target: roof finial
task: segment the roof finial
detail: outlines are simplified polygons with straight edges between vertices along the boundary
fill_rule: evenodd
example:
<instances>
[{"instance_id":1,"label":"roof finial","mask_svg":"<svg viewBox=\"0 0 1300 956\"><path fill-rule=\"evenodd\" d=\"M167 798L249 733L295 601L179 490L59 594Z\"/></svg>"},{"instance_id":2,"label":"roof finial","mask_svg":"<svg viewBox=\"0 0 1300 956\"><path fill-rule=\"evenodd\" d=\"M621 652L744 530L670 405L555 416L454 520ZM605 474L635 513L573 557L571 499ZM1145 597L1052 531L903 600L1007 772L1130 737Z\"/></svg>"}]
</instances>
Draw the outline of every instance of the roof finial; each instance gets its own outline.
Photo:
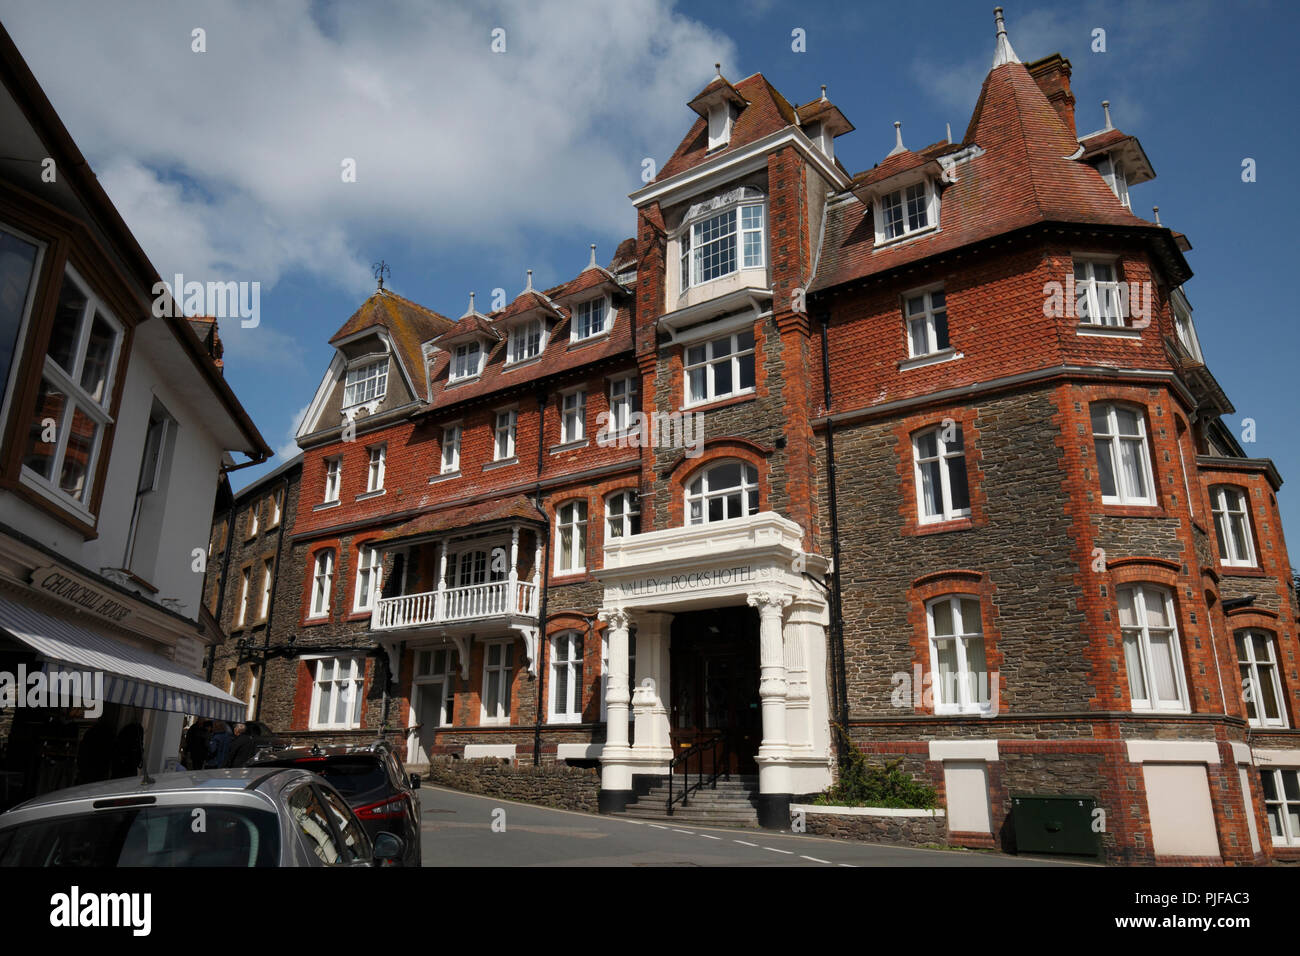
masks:
<instances>
[{"instance_id":1,"label":"roof finial","mask_svg":"<svg viewBox=\"0 0 1300 956\"><path fill-rule=\"evenodd\" d=\"M824 83L821 86L821 100L826 102L827 98L826 93L827 87Z\"/></svg>"},{"instance_id":2,"label":"roof finial","mask_svg":"<svg viewBox=\"0 0 1300 956\"><path fill-rule=\"evenodd\" d=\"M1010 43L1003 17L1003 7L995 7L995 22L997 29L996 46L992 69L1008 63L1016 63L1020 62Z\"/></svg>"},{"instance_id":3,"label":"roof finial","mask_svg":"<svg viewBox=\"0 0 1300 956\"><path fill-rule=\"evenodd\" d=\"M527 282L525 292L533 291L533 269L527 269Z\"/></svg>"},{"instance_id":4,"label":"roof finial","mask_svg":"<svg viewBox=\"0 0 1300 956\"><path fill-rule=\"evenodd\" d=\"M590 258L588 268L593 268L597 267L596 256L596 243L590 243Z\"/></svg>"},{"instance_id":5,"label":"roof finial","mask_svg":"<svg viewBox=\"0 0 1300 956\"><path fill-rule=\"evenodd\" d=\"M1110 112L1110 104L1109 100L1102 101L1102 106L1104 111L1105 121L1104 129L1109 130L1113 128Z\"/></svg>"},{"instance_id":6,"label":"roof finial","mask_svg":"<svg viewBox=\"0 0 1300 956\"><path fill-rule=\"evenodd\" d=\"M946 122L946 129L947 141L950 145L953 142L952 137L951 125L950 122Z\"/></svg>"},{"instance_id":7,"label":"roof finial","mask_svg":"<svg viewBox=\"0 0 1300 956\"><path fill-rule=\"evenodd\" d=\"M1158 226L1162 225L1160 218L1159 211L1159 206L1153 206L1153 212L1155 220L1156 225Z\"/></svg>"},{"instance_id":8,"label":"roof finial","mask_svg":"<svg viewBox=\"0 0 1300 956\"><path fill-rule=\"evenodd\" d=\"M895 120L894 124L896 135L896 145L888 155L892 156L906 151L901 134L901 122Z\"/></svg>"},{"instance_id":9,"label":"roof finial","mask_svg":"<svg viewBox=\"0 0 1300 956\"><path fill-rule=\"evenodd\" d=\"M470 316L476 314L475 299L475 294L472 290L469 295L469 303L468 308L462 317Z\"/></svg>"},{"instance_id":10,"label":"roof finial","mask_svg":"<svg viewBox=\"0 0 1300 956\"><path fill-rule=\"evenodd\" d=\"M384 279L385 276L391 277L391 271L385 261L382 259L372 265L372 274L376 279L378 284L377 289L383 291Z\"/></svg>"},{"instance_id":11,"label":"roof finial","mask_svg":"<svg viewBox=\"0 0 1300 956\"><path fill-rule=\"evenodd\" d=\"M715 70L717 77L721 77L720 62L715 62Z\"/></svg>"}]
</instances>

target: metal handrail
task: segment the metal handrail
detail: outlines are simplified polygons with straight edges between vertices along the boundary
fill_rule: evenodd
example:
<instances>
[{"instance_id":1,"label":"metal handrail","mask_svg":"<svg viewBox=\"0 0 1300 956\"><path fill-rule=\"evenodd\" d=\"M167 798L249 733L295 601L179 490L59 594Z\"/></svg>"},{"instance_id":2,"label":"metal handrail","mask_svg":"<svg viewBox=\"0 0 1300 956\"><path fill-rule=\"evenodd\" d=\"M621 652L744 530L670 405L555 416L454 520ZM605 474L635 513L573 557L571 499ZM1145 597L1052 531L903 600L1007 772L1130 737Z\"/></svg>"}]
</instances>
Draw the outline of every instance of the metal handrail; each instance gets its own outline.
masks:
<instances>
[{"instance_id":1,"label":"metal handrail","mask_svg":"<svg viewBox=\"0 0 1300 956\"><path fill-rule=\"evenodd\" d=\"M712 771L708 781L710 788L716 790L716 782L721 775L730 780L730 741L726 735L720 734L693 745L672 759L669 766L668 794L666 807L667 815L671 816L674 812L674 803L680 801L682 807L688 806L689 795L693 790L698 791L705 785L703 765L703 756L706 750L711 754ZM674 794L675 767L683 765L683 782L680 796ZM693 786L690 781L690 759L693 755L697 758L697 780ZM721 748L721 760L717 759Z\"/></svg>"}]
</instances>

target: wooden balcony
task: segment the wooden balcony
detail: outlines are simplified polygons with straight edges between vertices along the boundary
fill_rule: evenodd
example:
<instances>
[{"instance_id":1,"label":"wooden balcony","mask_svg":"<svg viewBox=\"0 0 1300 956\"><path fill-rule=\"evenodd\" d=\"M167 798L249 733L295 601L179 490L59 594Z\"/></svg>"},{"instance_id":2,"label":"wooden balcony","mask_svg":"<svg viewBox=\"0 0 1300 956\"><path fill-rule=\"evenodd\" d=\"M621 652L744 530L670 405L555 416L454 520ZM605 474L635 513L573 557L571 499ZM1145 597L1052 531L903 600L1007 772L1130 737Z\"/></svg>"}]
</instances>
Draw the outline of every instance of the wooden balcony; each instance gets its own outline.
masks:
<instances>
[{"instance_id":1,"label":"wooden balcony","mask_svg":"<svg viewBox=\"0 0 1300 956\"><path fill-rule=\"evenodd\" d=\"M382 631L442 625L474 620L530 618L535 623L538 613L538 586L532 582L504 580L424 592L380 599L372 614L371 630Z\"/></svg>"}]
</instances>

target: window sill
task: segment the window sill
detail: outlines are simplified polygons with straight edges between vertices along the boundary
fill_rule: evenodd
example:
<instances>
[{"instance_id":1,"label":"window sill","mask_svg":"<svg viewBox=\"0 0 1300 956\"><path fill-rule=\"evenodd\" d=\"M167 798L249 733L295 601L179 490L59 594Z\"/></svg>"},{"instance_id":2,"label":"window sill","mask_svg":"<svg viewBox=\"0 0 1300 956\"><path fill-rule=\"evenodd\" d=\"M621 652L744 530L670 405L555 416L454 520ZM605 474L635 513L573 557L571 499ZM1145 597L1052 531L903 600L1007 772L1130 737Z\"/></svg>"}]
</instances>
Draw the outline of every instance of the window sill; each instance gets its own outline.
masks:
<instances>
[{"instance_id":1,"label":"window sill","mask_svg":"<svg viewBox=\"0 0 1300 956\"><path fill-rule=\"evenodd\" d=\"M516 455L505 459L494 460L483 465L481 471L485 472L518 464L519 460Z\"/></svg>"},{"instance_id":2,"label":"window sill","mask_svg":"<svg viewBox=\"0 0 1300 956\"><path fill-rule=\"evenodd\" d=\"M343 619L347 621L369 620L372 616L372 610L360 610L354 609Z\"/></svg>"},{"instance_id":3,"label":"window sill","mask_svg":"<svg viewBox=\"0 0 1300 956\"><path fill-rule=\"evenodd\" d=\"M877 251L902 245L912 241L930 236L939 232L939 227L937 224L896 237L883 239L875 244L873 251Z\"/></svg>"},{"instance_id":4,"label":"window sill","mask_svg":"<svg viewBox=\"0 0 1300 956\"><path fill-rule=\"evenodd\" d=\"M472 383L478 381L481 377L481 372L474 375L454 379L449 377L446 388L452 388Z\"/></svg>"},{"instance_id":5,"label":"window sill","mask_svg":"<svg viewBox=\"0 0 1300 956\"><path fill-rule=\"evenodd\" d=\"M303 619L302 626L307 627L327 624L331 623L332 619L328 614L324 616L316 617L310 617Z\"/></svg>"},{"instance_id":6,"label":"window sill","mask_svg":"<svg viewBox=\"0 0 1300 956\"><path fill-rule=\"evenodd\" d=\"M549 717L546 723L550 726L574 726L582 724L581 715L570 718L568 717Z\"/></svg>"},{"instance_id":7,"label":"window sill","mask_svg":"<svg viewBox=\"0 0 1300 956\"><path fill-rule=\"evenodd\" d=\"M609 339L612 329L606 328L605 330L583 338L571 338L566 351L572 351L605 340Z\"/></svg>"},{"instance_id":8,"label":"window sill","mask_svg":"<svg viewBox=\"0 0 1300 956\"><path fill-rule=\"evenodd\" d=\"M584 438L558 444L550 447L549 453L553 455L562 453L568 451L588 447L589 443L589 438Z\"/></svg>"},{"instance_id":9,"label":"window sill","mask_svg":"<svg viewBox=\"0 0 1300 956\"><path fill-rule=\"evenodd\" d=\"M461 477L461 471L458 469L454 471L441 473L429 479L429 484L439 483Z\"/></svg>"},{"instance_id":10,"label":"window sill","mask_svg":"<svg viewBox=\"0 0 1300 956\"><path fill-rule=\"evenodd\" d=\"M563 583L576 583L591 578L586 568L575 570L553 570L551 577L551 582L553 584L562 579L567 579Z\"/></svg>"},{"instance_id":11,"label":"window sill","mask_svg":"<svg viewBox=\"0 0 1300 956\"><path fill-rule=\"evenodd\" d=\"M313 506L313 512L323 511L339 507L341 503L338 499L333 501L325 502Z\"/></svg>"},{"instance_id":12,"label":"window sill","mask_svg":"<svg viewBox=\"0 0 1300 956\"><path fill-rule=\"evenodd\" d=\"M1223 576L1257 578L1262 578L1270 576L1257 565L1246 566L1226 565L1219 563L1219 573Z\"/></svg>"},{"instance_id":13,"label":"window sill","mask_svg":"<svg viewBox=\"0 0 1300 956\"><path fill-rule=\"evenodd\" d=\"M954 348L949 348L933 353L897 362L899 372L958 360L964 358L964 353L957 352Z\"/></svg>"},{"instance_id":14,"label":"window sill","mask_svg":"<svg viewBox=\"0 0 1300 956\"><path fill-rule=\"evenodd\" d=\"M1137 340L1141 340L1141 331L1128 326L1113 326L1091 325L1084 323L1080 323L1076 330L1077 335L1088 337L1098 337L1123 338Z\"/></svg>"},{"instance_id":15,"label":"window sill","mask_svg":"<svg viewBox=\"0 0 1300 956\"><path fill-rule=\"evenodd\" d=\"M1111 503L1102 501L1103 514L1110 516L1121 517L1148 518L1168 518L1168 514L1162 506L1157 504L1144 505Z\"/></svg>"},{"instance_id":16,"label":"window sill","mask_svg":"<svg viewBox=\"0 0 1300 956\"><path fill-rule=\"evenodd\" d=\"M519 369L538 364L542 360L544 353L544 347L543 350L536 355L531 357L515 361L509 361L503 364L502 369L503 374ZM457 380L458 383L463 380Z\"/></svg>"},{"instance_id":17,"label":"window sill","mask_svg":"<svg viewBox=\"0 0 1300 956\"><path fill-rule=\"evenodd\" d=\"M685 411L698 412L709 411L756 400L757 393L756 388L736 395L727 396L693 404L680 406L678 411Z\"/></svg>"},{"instance_id":18,"label":"window sill","mask_svg":"<svg viewBox=\"0 0 1300 956\"><path fill-rule=\"evenodd\" d=\"M381 488L375 490L359 494L355 497L355 501L362 501L380 497L386 494L387 488Z\"/></svg>"},{"instance_id":19,"label":"window sill","mask_svg":"<svg viewBox=\"0 0 1300 956\"><path fill-rule=\"evenodd\" d=\"M915 536L969 530L975 526L971 516L967 515L947 520L922 523L918 522L914 527L913 532Z\"/></svg>"},{"instance_id":20,"label":"window sill","mask_svg":"<svg viewBox=\"0 0 1300 956\"><path fill-rule=\"evenodd\" d=\"M73 502L43 483L40 479L31 477L26 466L22 466L19 479L19 486L28 491L49 511L60 520L73 526L89 539L95 537L96 516L80 505ZM99 454L105 454L102 447Z\"/></svg>"}]
</instances>

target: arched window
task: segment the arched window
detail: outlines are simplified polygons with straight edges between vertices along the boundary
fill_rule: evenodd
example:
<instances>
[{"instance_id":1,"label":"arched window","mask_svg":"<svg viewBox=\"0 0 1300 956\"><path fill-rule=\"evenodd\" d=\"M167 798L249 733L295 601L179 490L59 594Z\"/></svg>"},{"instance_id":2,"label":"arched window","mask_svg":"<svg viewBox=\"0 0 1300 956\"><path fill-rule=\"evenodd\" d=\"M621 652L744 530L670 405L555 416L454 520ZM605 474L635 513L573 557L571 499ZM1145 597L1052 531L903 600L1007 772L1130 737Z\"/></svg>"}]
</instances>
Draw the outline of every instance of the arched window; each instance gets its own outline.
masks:
<instances>
[{"instance_id":1,"label":"arched window","mask_svg":"<svg viewBox=\"0 0 1300 956\"><path fill-rule=\"evenodd\" d=\"M919 520L923 523L945 521L970 514L970 501L962 430L954 422L918 433L913 437L913 443Z\"/></svg>"},{"instance_id":2,"label":"arched window","mask_svg":"<svg viewBox=\"0 0 1300 956\"><path fill-rule=\"evenodd\" d=\"M1211 489L1212 511L1217 535L1219 556L1222 564L1228 566L1255 566L1256 562L1248 514L1248 499L1243 489L1230 486L1216 486Z\"/></svg>"},{"instance_id":3,"label":"arched window","mask_svg":"<svg viewBox=\"0 0 1300 956\"><path fill-rule=\"evenodd\" d=\"M1273 635L1261 629L1241 629L1234 634L1243 696L1249 722L1252 726L1285 727L1287 723L1285 711L1282 703L1284 699L1280 682L1275 639Z\"/></svg>"},{"instance_id":4,"label":"arched window","mask_svg":"<svg viewBox=\"0 0 1300 956\"><path fill-rule=\"evenodd\" d=\"M725 461L703 470L687 487L685 497L688 524L710 523L757 514L759 510L759 496L757 470L754 466L741 461Z\"/></svg>"},{"instance_id":5,"label":"arched window","mask_svg":"<svg viewBox=\"0 0 1300 956\"><path fill-rule=\"evenodd\" d=\"M606 498L606 537L609 539L634 535L641 532L639 494L634 490L624 490L612 494Z\"/></svg>"},{"instance_id":6,"label":"arched window","mask_svg":"<svg viewBox=\"0 0 1300 956\"><path fill-rule=\"evenodd\" d=\"M556 550L556 573L573 573L585 570L586 545L587 503L584 499L561 504L557 511L555 552Z\"/></svg>"},{"instance_id":7,"label":"arched window","mask_svg":"<svg viewBox=\"0 0 1300 956\"><path fill-rule=\"evenodd\" d=\"M324 617L329 613L334 563L334 553L332 549L326 549L319 552L316 556L314 566L312 596L310 617Z\"/></svg>"},{"instance_id":8,"label":"arched window","mask_svg":"<svg viewBox=\"0 0 1300 956\"><path fill-rule=\"evenodd\" d=\"M565 631L552 637L550 695L550 719L552 723L578 723L581 718L583 675L583 646L582 635L576 631Z\"/></svg>"},{"instance_id":9,"label":"arched window","mask_svg":"<svg viewBox=\"0 0 1300 956\"><path fill-rule=\"evenodd\" d=\"M974 595L945 595L928 601L926 605L933 679L935 713L980 713L990 709L990 675L987 668L979 598Z\"/></svg>"},{"instance_id":10,"label":"arched window","mask_svg":"<svg viewBox=\"0 0 1300 956\"><path fill-rule=\"evenodd\" d=\"M1156 505L1144 414L1135 407L1111 403L1096 403L1089 406L1103 503L1127 505Z\"/></svg>"},{"instance_id":11,"label":"arched window","mask_svg":"<svg viewBox=\"0 0 1300 956\"><path fill-rule=\"evenodd\" d=\"M1188 711L1189 707L1182 663L1172 595L1167 589L1148 584L1137 584L1118 588L1116 593L1132 710Z\"/></svg>"}]
</instances>

